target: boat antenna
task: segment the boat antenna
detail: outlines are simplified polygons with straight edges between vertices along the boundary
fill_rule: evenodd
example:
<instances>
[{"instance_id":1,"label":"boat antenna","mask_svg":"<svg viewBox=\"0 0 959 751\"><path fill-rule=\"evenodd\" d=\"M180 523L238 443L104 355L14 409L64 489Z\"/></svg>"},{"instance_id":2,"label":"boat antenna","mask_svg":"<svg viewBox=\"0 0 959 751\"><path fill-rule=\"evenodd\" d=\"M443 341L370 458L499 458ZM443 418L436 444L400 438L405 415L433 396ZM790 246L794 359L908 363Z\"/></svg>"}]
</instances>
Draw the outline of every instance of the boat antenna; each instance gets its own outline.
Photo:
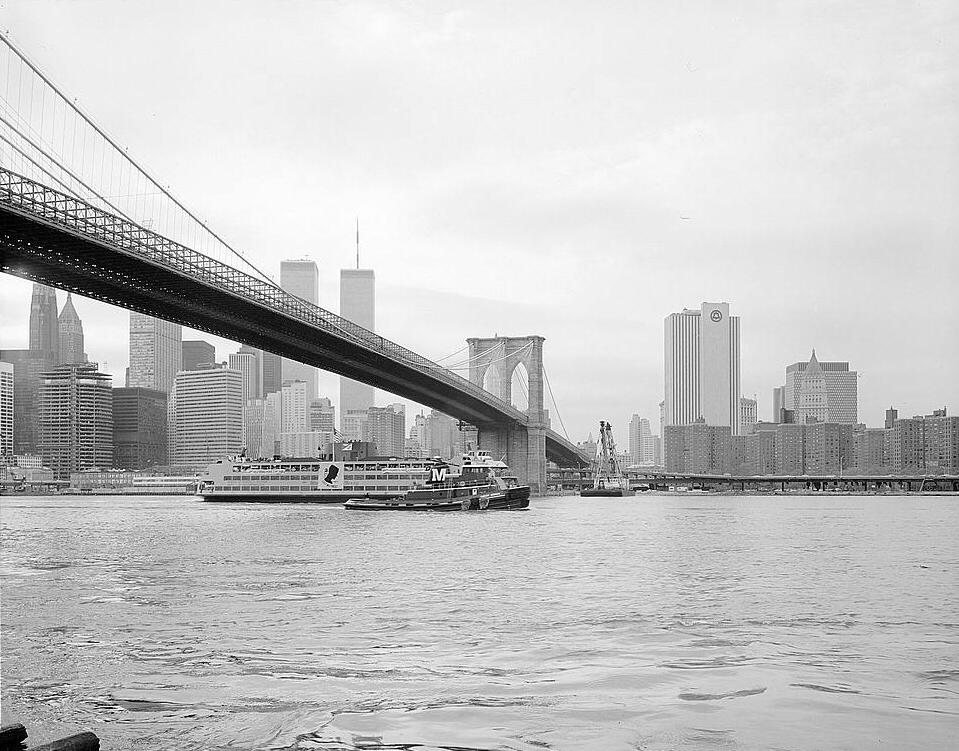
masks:
<instances>
[{"instance_id":1,"label":"boat antenna","mask_svg":"<svg viewBox=\"0 0 959 751\"><path fill-rule=\"evenodd\" d=\"M360 268L359 253L359 221L357 215L356 222L356 268L358 269Z\"/></svg>"}]
</instances>

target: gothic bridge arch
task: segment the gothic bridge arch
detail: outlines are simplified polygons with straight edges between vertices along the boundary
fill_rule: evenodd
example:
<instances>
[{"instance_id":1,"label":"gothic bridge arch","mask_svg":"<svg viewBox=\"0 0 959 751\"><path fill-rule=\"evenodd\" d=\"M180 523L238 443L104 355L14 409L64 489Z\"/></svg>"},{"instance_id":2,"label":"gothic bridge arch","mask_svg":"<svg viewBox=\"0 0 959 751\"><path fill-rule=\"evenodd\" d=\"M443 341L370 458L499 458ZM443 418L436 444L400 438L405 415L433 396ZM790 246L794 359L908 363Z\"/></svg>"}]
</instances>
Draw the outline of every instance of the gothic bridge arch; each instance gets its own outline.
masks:
<instances>
[{"instance_id":1,"label":"gothic bridge arch","mask_svg":"<svg viewBox=\"0 0 959 751\"><path fill-rule=\"evenodd\" d=\"M548 428L544 403L543 346L544 337L535 335L522 337L468 338L470 370L469 380L482 388L488 373L492 375L496 390L492 393L507 404L511 404L512 375L521 362L528 375L528 422L527 426L495 424L478 426L478 443L481 448L490 450L496 458L505 455L511 468L519 477L528 477L534 493L543 492L546 486L546 432Z\"/></svg>"}]
</instances>

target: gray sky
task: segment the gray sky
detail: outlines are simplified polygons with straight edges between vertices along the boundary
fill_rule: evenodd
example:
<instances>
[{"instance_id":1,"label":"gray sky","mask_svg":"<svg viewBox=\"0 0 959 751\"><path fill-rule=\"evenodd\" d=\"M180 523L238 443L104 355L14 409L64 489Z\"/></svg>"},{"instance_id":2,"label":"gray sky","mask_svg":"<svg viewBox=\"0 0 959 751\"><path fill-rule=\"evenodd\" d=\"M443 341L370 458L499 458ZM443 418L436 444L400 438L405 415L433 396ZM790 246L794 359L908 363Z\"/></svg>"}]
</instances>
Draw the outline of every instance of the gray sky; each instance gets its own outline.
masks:
<instances>
[{"instance_id":1,"label":"gray sky","mask_svg":"<svg viewBox=\"0 0 959 751\"><path fill-rule=\"evenodd\" d=\"M544 360L562 419L572 440L582 440L602 419L610 421L622 447L631 413L647 416L656 432L663 389L663 318L704 301L727 301L742 321L742 393L759 398L760 418L770 418L772 387L782 384L785 365L808 358L813 347L821 360L848 360L859 373L859 419L875 427L890 404L909 415L959 405L959 7L953 2L575 2L24 2L0 5L0 28L112 136L235 247L274 275L282 258L312 257L321 269L321 305L338 311L338 269L354 265L354 222L360 215L363 264L377 271L377 332L434 360L460 349L468 336L541 334L546 337ZM127 360L127 313L78 298L90 358L107 364L119 386ZM0 280L0 346L26 347L30 284L4 275ZM320 393L338 399L337 379L324 375ZM220 341L219 359L233 350Z\"/></svg>"}]
</instances>

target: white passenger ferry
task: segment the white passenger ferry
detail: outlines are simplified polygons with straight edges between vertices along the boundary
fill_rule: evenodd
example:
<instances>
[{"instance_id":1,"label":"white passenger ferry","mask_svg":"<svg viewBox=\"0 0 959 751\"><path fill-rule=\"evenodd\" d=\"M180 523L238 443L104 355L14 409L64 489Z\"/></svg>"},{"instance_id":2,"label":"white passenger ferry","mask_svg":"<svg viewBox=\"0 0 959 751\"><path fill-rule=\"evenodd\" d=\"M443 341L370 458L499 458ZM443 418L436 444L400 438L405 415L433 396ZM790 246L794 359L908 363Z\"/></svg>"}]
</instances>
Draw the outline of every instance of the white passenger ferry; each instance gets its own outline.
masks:
<instances>
[{"instance_id":1,"label":"white passenger ferry","mask_svg":"<svg viewBox=\"0 0 959 751\"><path fill-rule=\"evenodd\" d=\"M402 496L415 487L424 485L431 476L431 472L438 460L414 458L378 458L350 461L323 461L316 459L251 460L242 456L212 463L201 478L197 492L206 501L217 501L342 503L351 498L387 499Z\"/></svg>"}]
</instances>

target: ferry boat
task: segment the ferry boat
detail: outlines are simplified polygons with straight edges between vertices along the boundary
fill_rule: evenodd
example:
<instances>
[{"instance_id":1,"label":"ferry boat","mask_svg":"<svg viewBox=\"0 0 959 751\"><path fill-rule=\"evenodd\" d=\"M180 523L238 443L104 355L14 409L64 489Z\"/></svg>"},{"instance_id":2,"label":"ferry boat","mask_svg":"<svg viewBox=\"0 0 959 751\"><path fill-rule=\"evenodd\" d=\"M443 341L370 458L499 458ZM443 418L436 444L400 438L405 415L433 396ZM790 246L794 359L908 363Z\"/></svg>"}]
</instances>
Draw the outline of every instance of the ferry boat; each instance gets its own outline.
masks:
<instances>
[{"instance_id":1,"label":"ferry boat","mask_svg":"<svg viewBox=\"0 0 959 751\"><path fill-rule=\"evenodd\" d=\"M481 450L464 454L459 465L439 463L431 469L429 478L424 485L410 490L400 497L386 499L352 498L343 505L346 509L364 511L429 511L508 510L528 508L531 488L527 485L520 485L516 477L508 474L509 468L504 462L493 459L489 452Z\"/></svg>"},{"instance_id":2,"label":"ferry boat","mask_svg":"<svg viewBox=\"0 0 959 751\"><path fill-rule=\"evenodd\" d=\"M312 458L290 458L269 460L234 457L211 464L200 479L198 493L205 501L254 502L342 503L352 498L386 499L400 496L428 481L438 460L414 458L379 458L349 461L324 461Z\"/></svg>"}]
</instances>

